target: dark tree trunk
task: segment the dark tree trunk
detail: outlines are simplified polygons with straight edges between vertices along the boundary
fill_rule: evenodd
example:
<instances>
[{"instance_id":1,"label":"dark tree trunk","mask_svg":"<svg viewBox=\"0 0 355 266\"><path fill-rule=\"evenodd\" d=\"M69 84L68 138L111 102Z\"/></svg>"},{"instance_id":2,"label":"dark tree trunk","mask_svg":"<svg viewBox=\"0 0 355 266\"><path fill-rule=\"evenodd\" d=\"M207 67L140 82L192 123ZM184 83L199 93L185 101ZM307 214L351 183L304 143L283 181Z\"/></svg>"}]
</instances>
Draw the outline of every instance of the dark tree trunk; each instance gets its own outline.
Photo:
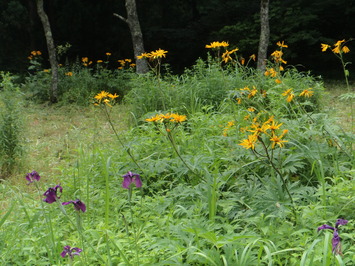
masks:
<instances>
[{"instance_id":1,"label":"dark tree trunk","mask_svg":"<svg viewBox=\"0 0 355 266\"><path fill-rule=\"evenodd\" d=\"M144 48L143 37L138 17L136 5L136 1L134 0L125 0L126 11L127 13L127 18L125 18L117 14L113 14L128 24L130 30L132 41L134 54L136 62L136 72L140 74L146 73L149 71L149 67L147 62L146 59L141 59L137 60L137 56L138 56L145 52Z\"/></svg>"},{"instance_id":2,"label":"dark tree trunk","mask_svg":"<svg viewBox=\"0 0 355 266\"><path fill-rule=\"evenodd\" d=\"M260 71L265 71L266 67L267 51L269 40L270 31L269 24L269 0L261 0L260 9L260 16L261 26L260 37L258 53L257 69L262 70Z\"/></svg>"},{"instance_id":3,"label":"dark tree trunk","mask_svg":"<svg viewBox=\"0 0 355 266\"><path fill-rule=\"evenodd\" d=\"M51 69L52 77L50 95L50 101L53 103L57 102L58 98L58 64L56 56L56 51L53 38L49 20L47 15L44 10L43 4L43 0L37 0L37 12L39 16L42 23L46 39L49 58Z\"/></svg>"}]
</instances>

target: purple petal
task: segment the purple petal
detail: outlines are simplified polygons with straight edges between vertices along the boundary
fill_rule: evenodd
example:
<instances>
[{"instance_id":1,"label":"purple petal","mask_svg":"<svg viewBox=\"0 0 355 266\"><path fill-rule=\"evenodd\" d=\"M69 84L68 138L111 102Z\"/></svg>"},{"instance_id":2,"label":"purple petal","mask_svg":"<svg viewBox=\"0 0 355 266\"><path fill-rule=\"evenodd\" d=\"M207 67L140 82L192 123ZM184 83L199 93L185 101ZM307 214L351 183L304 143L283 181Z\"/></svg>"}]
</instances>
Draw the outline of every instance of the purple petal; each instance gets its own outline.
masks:
<instances>
[{"instance_id":1,"label":"purple petal","mask_svg":"<svg viewBox=\"0 0 355 266\"><path fill-rule=\"evenodd\" d=\"M348 220L342 219L337 219L335 226L337 229L339 225L344 225L348 223Z\"/></svg>"},{"instance_id":2,"label":"purple petal","mask_svg":"<svg viewBox=\"0 0 355 266\"><path fill-rule=\"evenodd\" d=\"M123 175L124 179L122 185L123 188L128 189L129 189L129 187L132 182L132 178L129 176L125 175L124 177Z\"/></svg>"},{"instance_id":3,"label":"purple petal","mask_svg":"<svg viewBox=\"0 0 355 266\"><path fill-rule=\"evenodd\" d=\"M66 258L64 257L68 254L66 253L68 252L64 251L62 252L61 252L60 256L64 258Z\"/></svg>"},{"instance_id":4,"label":"purple petal","mask_svg":"<svg viewBox=\"0 0 355 266\"><path fill-rule=\"evenodd\" d=\"M86 212L86 205L81 201L77 199L76 201L73 201L74 206L76 210L80 211L81 210L82 212Z\"/></svg>"},{"instance_id":5,"label":"purple petal","mask_svg":"<svg viewBox=\"0 0 355 266\"><path fill-rule=\"evenodd\" d=\"M319 227L318 226L318 231L325 229L329 229L335 231L333 230L337 230L335 228L325 224L326 225L323 225Z\"/></svg>"},{"instance_id":6,"label":"purple petal","mask_svg":"<svg viewBox=\"0 0 355 266\"><path fill-rule=\"evenodd\" d=\"M143 187L142 186L142 182L139 175L137 175L134 179L135 184L137 188Z\"/></svg>"},{"instance_id":7,"label":"purple petal","mask_svg":"<svg viewBox=\"0 0 355 266\"><path fill-rule=\"evenodd\" d=\"M340 243L340 238L338 233L337 230L334 230L334 232L332 240L332 251L333 253L337 250L338 246Z\"/></svg>"},{"instance_id":8,"label":"purple petal","mask_svg":"<svg viewBox=\"0 0 355 266\"><path fill-rule=\"evenodd\" d=\"M73 201L69 201L67 202L62 202L62 205L70 205L68 204L73 203Z\"/></svg>"}]
</instances>

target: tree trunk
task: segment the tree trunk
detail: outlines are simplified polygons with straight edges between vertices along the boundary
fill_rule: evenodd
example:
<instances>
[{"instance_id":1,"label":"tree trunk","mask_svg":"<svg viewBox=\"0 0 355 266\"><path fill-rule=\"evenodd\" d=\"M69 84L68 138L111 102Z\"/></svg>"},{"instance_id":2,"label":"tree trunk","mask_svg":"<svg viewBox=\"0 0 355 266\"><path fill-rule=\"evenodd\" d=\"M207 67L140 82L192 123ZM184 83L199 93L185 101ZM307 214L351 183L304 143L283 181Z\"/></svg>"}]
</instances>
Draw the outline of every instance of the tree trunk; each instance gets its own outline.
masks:
<instances>
[{"instance_id":1,"label":"tree trunk","mask_svg":"<svg viewBox=\"0 0 355 266\"><path fill-rule=\"evenodd\" d=\"M267 51L269 40L270 31L269 24L269 0L261 0L260 11L260 18L261 24L260 39L259 43L258 56L257 69L262 70L260 71L265 71L266 67Z\"/></svg>"},{"instance_id":2,"label":"tree trunk","mask_svg":"<svg viewBox=\"0 0 355 266\"><path fill-rule=\"evenodd\" d=\"M53 103L57 102L58 98L58 64L56 56L56 51L53 38L49 20L47 15L44 10L43 4L43 0L37 0L37 12L39 16L43 26L44 31L47 44L48 54L51 67L52 81L51 79L50 101Z\"/></svg>"},{"instance_id":3,"label":"tree trunk","mask_svg":"<svg viewBox=\"0 0 355 266\"><path fill-rule=\"evenodd\" d=\"M136 1L134 0L125 0L126 11L127 13L127 18L125 18L119 15L114 13L114 17L115 15L128 24L130 30L132 41L134 54L136 62L136 72L139 74L147 73L149 71L149 67L147 62L146 59L141 59L137 60L137 56L138 56L145 52L144 48L143 37L138 17L136 5Z\"/></svg>"}]
</instances>

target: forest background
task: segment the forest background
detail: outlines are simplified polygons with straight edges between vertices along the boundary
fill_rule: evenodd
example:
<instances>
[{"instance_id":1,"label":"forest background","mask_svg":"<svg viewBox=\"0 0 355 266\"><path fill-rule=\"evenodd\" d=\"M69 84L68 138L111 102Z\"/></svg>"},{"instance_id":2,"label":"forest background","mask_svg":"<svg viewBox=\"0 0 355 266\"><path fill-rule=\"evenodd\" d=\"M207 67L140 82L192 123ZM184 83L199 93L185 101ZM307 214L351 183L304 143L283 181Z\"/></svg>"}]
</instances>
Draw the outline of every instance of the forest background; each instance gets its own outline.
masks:
<instances>
[{"instance_id":1,"label":"forest background","mask_svg":"<svg viewBox=\"0 0 355 266\"><path fill-rule=\"evenodd\" d=\"M257 54L260 31L260 0L173 0L137 0L137 10L143 33L145 49L149 51L159 48L169 51L169 55L166 61L175 73L180 73L187 67L192 66L199 57L206 57L205 44L218 40L228 41L232 47L237 46L242 56L248 57L252 54ZM301 71L311 70L314 75L321 75L325 79L341 79L343 74L336 57L320 53L320 43L333 43L337 40L344 39L348 40L354 37L355 13L355 2L347 0L316 0L312 1L298 0L271 0L270 5L270 46L283 39L289 46L285 54L289 64L297 66ZM82 57L88 57L93 60L99 60L107 52L113 53L111 59L133 58L132 44L129 30L126 24L113 15L114 12L125 16L124 0L114 0L99 1L93 0L52 0L45 2L45 9L49 17L56 45L64 45L68 43L72 46L62 60L74 61ZM34 50L47 51L43 29L36 11L35 0L0 0L0 69L4 71L23 72L27 70L29 53ZM350 53L347 58L350 62L355 62L354 53ZM351 73L354 66L349 64L348 68Z\"/></svg>"}]
</instances>

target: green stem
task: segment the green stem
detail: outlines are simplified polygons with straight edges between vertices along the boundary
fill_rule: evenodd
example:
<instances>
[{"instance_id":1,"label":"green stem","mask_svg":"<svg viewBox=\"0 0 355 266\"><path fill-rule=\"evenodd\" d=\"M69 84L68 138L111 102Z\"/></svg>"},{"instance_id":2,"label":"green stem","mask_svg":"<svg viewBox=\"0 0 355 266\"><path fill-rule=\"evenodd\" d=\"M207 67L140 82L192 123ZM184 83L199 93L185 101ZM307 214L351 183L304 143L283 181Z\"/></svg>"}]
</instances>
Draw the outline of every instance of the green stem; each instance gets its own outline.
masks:
<instances>
[{"instance_id":1,"label":"green stem","mask_svg":"<svg viewBox=\"0 0 355 266\"><path fill-rule=\"evenodd\" d=\"M138 238L138 236L135 224L133 211L132 206L132 188L131 185L128 191L128 200L131 217L132 226L133 230L133 238L134 240L136 261L137 265L140 265L139 258Z\"/></svg>"},{"instance_id":2,"label":"green stem","mask_svg":"<svg viewBox=\"0 0 355 266\"><path fill-rule=\"evenodd\" d=\"M51 256L53 259L53 253L55 253L56 249L55 239L53 229L50 213L50 212L48 213L46 212L43 201L41 200L40 199L42 211L45 217L46 223L48 227L50 237L52 244L52 256ZM42 195L40 189L37 183L38 182L34 182L35 185L39 196L41 199Z\"/></svg>"},{"instance_id":3,"label":"green stem","mask_svg":"<svg viewBox=\"0 0 355 266\"><path fill-rule=\"evenodd\" d=\"M201 179L205 181L207 181L193 169L192 169L182 157L177 148L172 134L171 135L171 131L167 131L167 135L169 140L172 145L173 148L175 152L179 158L188 169L194 174Z\"/></svg>"},{"instance_id":4,"label":"green stem","mask_svg":"<svg viewBox=\"0 0 355 266\"><path fill-rule=\"evenodd\" d=\"M120 137L116 129L113 124L109 113L107 109L106 105L104 106L105 114L110 125L116 137L120 144L125 150L132 160L137 167L143 172L144 172L142 168L140 166L137 161L134 157L130 150L130 148L126 148L126 147Z\"/></svg>"}]
</instances>

